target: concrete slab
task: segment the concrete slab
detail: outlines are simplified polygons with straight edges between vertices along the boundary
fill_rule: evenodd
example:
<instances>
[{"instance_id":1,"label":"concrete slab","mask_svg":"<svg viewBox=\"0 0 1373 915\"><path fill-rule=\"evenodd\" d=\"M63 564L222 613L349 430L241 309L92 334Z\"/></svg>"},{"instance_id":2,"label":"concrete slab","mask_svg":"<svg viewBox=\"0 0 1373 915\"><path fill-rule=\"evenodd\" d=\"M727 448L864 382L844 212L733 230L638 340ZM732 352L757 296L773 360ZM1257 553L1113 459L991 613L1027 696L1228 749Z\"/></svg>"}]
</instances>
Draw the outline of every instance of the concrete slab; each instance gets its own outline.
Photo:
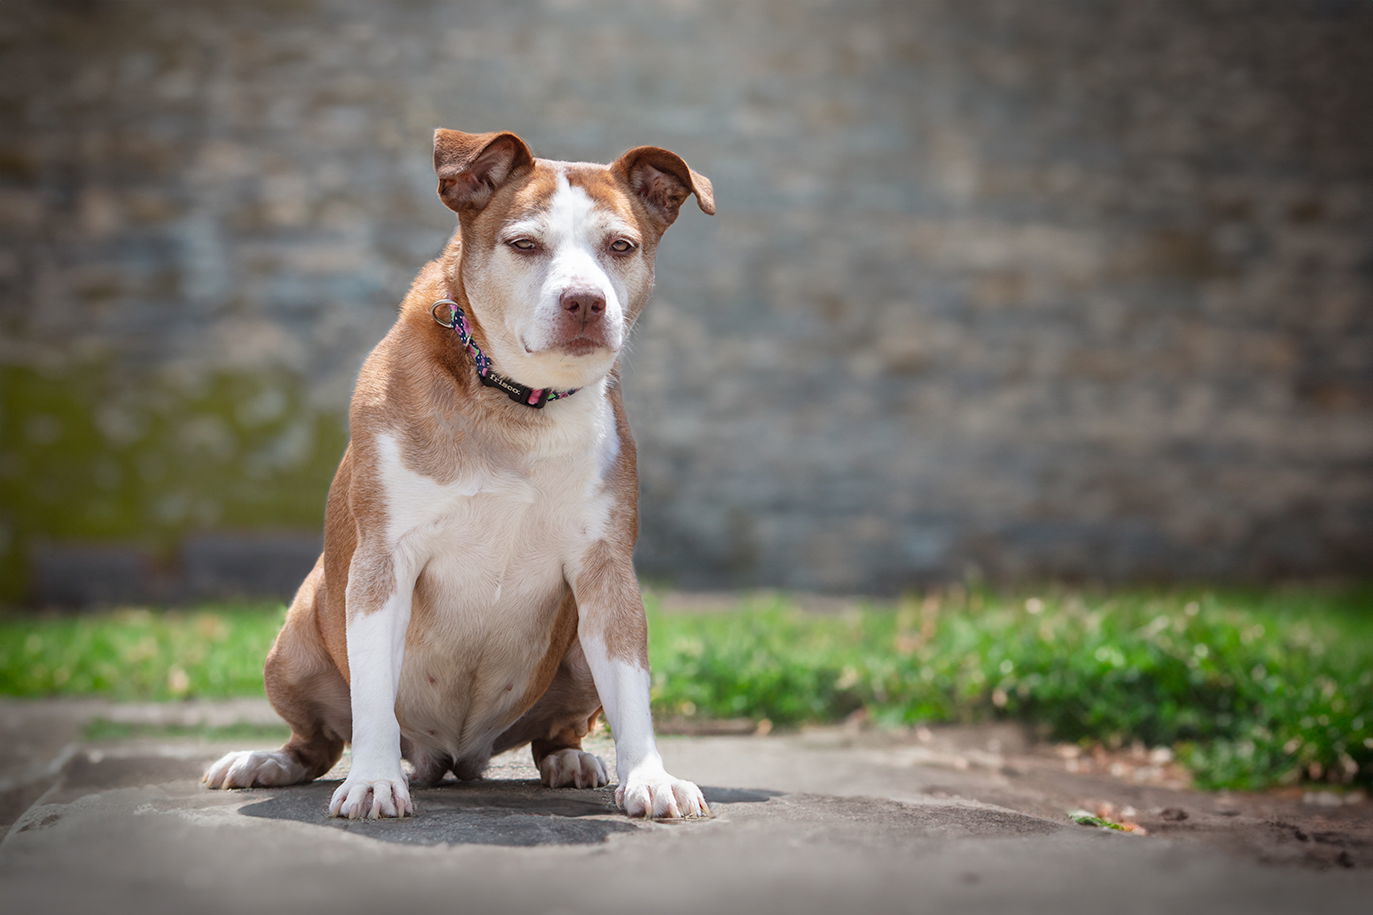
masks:
<instances>
[{"instance_id":1,"label":"concrete slab","mask_svg":"<svg viewBox=\"0 0 1373 915\"><path fill-rule=\"evenodd\" d=\"M946 744L832 729L789 736L665 738L662 747L671 769L702 784L716 818L670 824L627 820L615 811L609 790L544 790L522 752L500 757L487 780L418 791L416 819L353 823L326 818L324 807L343 766L318 783L279 790L211 792L197 783L200 768L227 747L197 739L83 742L73 722L100 711L98 704L0 705L0 735L49 719L68 739L43 742L52 759L0 771L53 772L0 844L0 908L7 912L310 912L393 911L421 907L480 912L669 911L829 912L963 911L970 912L1367 912L1373 889L1360 809L1341 831L1351 863L1318 869L1312 861L1209 840L1206 834L1138 837L1073 826L1062 815L1066 801L1048 782L1032 783L1033 753L953 756L963 736ZM1183 791L1164 796L1190 807L1190 821L1209 823L1216 796ZM1251 811L1215 818L1266 823ZM187 707L162 705L147 712L164 718ZM593 748L609 759L612 746L601 736ZM188 713L224 716L213 704Z\"/></svg>"}]
</instances>

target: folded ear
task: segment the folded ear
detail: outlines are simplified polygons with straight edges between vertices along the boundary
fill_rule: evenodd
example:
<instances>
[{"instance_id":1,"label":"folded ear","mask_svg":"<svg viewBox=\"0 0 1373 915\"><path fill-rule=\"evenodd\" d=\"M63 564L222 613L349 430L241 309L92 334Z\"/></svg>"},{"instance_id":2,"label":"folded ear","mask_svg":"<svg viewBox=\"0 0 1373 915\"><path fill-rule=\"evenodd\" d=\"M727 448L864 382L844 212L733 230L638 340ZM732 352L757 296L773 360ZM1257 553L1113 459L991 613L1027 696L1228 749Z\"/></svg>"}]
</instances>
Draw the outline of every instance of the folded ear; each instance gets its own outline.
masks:
<instances>
[{"instance_id":1,"label":"folded ear","mask_svg":"<svg viewBox=\"0 0 1373 915\"><path fill-rule=\"evenodd\" d=\"M533 157L526 143L514 133L506 132L471 134L441 128L434 131L434 166L439 179L438 194L447 207L457 212L467 209L479 210L488 203L495 190L521 169L533 163Z\"/></svg>"},{"instance_id":2,"label":"folded ear","mask_svg":"<svg viewBox=\"0 0 1373 915\"><path fill-rule=\"evenodd\" d=\"M627 151L611 166L611 170L624 178L637 196L642 200L652 216L665 228L675 221L681 204L689 194L694 194L702 211L713 216L715 211L712 183L707 178L691 169L681 157L663 148L648 146L641 146Z\"/></svg>"}]
</instances>

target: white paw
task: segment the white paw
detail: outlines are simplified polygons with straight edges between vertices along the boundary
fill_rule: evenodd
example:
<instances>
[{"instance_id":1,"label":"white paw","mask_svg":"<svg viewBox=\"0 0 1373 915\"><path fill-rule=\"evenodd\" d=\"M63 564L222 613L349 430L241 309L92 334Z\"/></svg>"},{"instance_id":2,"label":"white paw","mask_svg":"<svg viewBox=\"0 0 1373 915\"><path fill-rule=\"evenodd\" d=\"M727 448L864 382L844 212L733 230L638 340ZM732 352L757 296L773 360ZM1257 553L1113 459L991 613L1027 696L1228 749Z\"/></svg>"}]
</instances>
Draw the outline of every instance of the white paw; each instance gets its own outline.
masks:
<instances>
[{"instance_id":1,"label":"white paw","mask_svg":"<svg viewBox=\"0 0 1373 915\"><path fill-rule=\"evenodd\" d=\"M305 773L304 767L292 757L282 751L235 751L227 754L207 768L201 780L211 789L224 788L274 787L293 784L303 780Z\"/></svg>"},{"instance_id":2,"label":"white paw","mask_svg":"<svg viewBox=\"0 0 1373 915\"><path fill-rule=\"evenodd\" d=\"M694 783L675 778L659 768L657 771L631 773L616 791L616 802L629 817L675 818L712 816L700 790Z\"/></svg>"},{"instance_id":3,"label":"white paw","mask_svg":"<svg viewBox=\"0 0 1373 915\"><path fill-rule=\"evenodd\" d=\"M542 781L545 786L554 788L574 786L578 788L596 788L609 784L608 772L600 759L579 749L567 748L550 753L544 757L539 766Z\"/></svg>"},{"instance_id":4,"label":"white paw","mask_svg":"<svg viewBox=\"0 0 1373 915\"><path fill-rule=\"evenodd\" d=\"M370 776L365 773L351 773L333 794L329 808L330 815L352 819L367 818L392 818L414 815L414 808L404 774L398 772L392 775Z\"/></svg>"}]
</instances>

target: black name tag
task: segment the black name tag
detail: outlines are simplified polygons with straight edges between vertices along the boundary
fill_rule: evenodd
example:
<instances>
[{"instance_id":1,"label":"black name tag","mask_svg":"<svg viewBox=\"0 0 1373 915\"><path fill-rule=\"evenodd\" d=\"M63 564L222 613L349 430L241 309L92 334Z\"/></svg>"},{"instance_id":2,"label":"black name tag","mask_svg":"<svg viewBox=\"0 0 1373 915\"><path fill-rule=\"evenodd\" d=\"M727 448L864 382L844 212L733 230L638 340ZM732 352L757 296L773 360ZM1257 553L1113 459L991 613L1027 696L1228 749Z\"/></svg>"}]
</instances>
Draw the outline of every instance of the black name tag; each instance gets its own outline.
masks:
<instances>
[{"instance_id":1,"label":"black name tag","mask_svg":"<svg viewBox=\"0 0 1373 915\"><path fill-rule=\"evenodd\" d=\"M493 371L489 371L486 375L479 375L480 380L483 385L500 389L507 393L511 400L533 408L542 409L547 401L551 389L539 389L537 397L533 397L535 390L505 377Z\"/></svg>"}]
</instances>

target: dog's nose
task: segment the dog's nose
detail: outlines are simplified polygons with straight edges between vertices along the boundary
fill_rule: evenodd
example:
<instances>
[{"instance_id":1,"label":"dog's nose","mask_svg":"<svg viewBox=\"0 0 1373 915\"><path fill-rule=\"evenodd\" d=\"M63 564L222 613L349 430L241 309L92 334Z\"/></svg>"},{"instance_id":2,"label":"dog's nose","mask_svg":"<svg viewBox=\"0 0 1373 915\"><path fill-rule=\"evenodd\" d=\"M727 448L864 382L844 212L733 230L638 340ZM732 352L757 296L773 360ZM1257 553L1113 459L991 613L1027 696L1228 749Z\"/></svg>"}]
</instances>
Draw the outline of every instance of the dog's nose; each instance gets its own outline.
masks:
<instances>
[{"instance_id":1,"label":"dog's nose","mask_svg":"<svg viewBox=\"0 0 1373 915\"><path fill-rule=\"evenodd\" d=\"M563 291L560 298L560 303L563 310L569 314L577 316L584 322L591 320L603 313L605 306L605 296L598 290L591 287L572 287Z\"/></svg>"}]
</instances>

